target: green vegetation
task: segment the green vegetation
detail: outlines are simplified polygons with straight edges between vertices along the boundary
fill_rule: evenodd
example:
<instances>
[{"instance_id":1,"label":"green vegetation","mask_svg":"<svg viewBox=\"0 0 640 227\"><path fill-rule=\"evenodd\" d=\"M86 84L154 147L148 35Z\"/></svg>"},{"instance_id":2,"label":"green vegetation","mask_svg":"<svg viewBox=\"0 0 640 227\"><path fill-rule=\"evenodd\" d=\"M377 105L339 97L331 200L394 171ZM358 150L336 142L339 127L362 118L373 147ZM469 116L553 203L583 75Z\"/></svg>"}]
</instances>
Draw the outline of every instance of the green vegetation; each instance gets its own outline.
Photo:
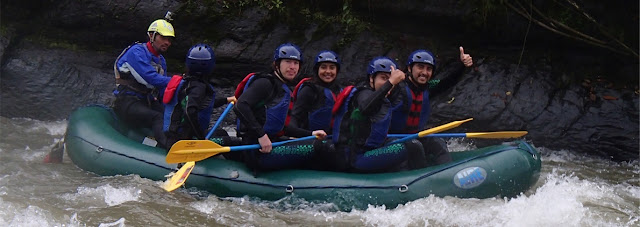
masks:
<instances>
[{"instance_id":1,"label":"green vegetation","mask_svg":"<svg viewBox=\"0 0 640 227\"><path fill-rule=\"evenodd\" d=\"M307 29L312 25L316 25L317 29L314 33L311 38L314 39L320 38L329 34L338 34L339 39L336 44L335 48L339 49L350 43L356 35L371 27L364 19L353 11L353 4L352 0L343 0L341 5L334 4L341 1L330 2L289 0L210 0L200 1L188 0L180 9L179 15L207 15L206 18L200 17L190 16L189 20L196 20L205 22L213 22L218 21L223 18L236 17L240 16L245 10L256 7L263 9L268 11L268 17L263 21L261 25L264 29L268 29L279 23L283 23L288 25L294 36L290 37L291 41L301 43L307 41L303 31ZM215 42L221 38L217 32L203 27L195 39L203 40L205 38Z\"/></svg>"},{"instance_id":2,"label":"green vegetation","mask_svg":"<svg viewBox=\"0 0 640 227\"><path fill-rule=\"evenodd\" d=\"M603 3L599 1L591 0L579 2L572 0L537 1L528 0L473 0L468 2L474 8L469 20L486 28L497 23L505 23L508 19L508 15L516 14L523 17L531 23L541 27L553 33L591 45L606 49L613 52L638 58L637 45L638 40L637 31L637 4L635 8L629 3ZM632 8L630 12L608 12L604 9L595 10L593 6L610 6L614 9L627 7ZM590 10L596 11L594 15L598 15L605 18L600 19L592 16L592 12L587 12L582 4L591 6ZM632 14L635 13L635 18L625 18L625 14Z\"/></svg>"}]
</instances>

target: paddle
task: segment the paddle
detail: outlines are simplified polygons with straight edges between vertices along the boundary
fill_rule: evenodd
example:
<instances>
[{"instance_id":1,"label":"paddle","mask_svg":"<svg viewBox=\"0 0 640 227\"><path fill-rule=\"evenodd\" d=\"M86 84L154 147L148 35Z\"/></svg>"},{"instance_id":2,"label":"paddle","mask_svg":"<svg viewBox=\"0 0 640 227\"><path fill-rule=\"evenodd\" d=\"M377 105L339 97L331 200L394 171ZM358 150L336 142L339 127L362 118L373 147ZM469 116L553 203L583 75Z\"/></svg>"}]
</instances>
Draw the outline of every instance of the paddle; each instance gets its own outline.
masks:
<instances>
[{"instance_id":1,"label":"paddle","mask_svg":"<svg viewBox=\"0 0 640 227\"><path fill-rule=\"evenodd\" d=\"M221 153L262 148L259 144L246 145L227 147L221 146L212 141L204 140L182 140L173 145L166 158L166 163L175 163L193 161L199 161ZM272 143L273 147L279 146L288 143L306 140L315 139L317 136L309 136L301 138Z\"/></svg>"},{"instance_id":2,"label":"paddle","mask_svg":"<svg viewBox=\"0 0 640 227\"><path fill-rule=\"evenodd\" d=\"M424 130L420 132L406 136L405 137L391 142L390 144L400 143L409 140L421 137L424 137L430 134L432 134L448 130L457 127L462 124L469 121L473 120L473 118L468 118L470 119L456 121L452 122L439 126L430 129Z\"/></svg>"},{"instance_id":3,"label":"paddle","mask_svg":"<svg viewBox=\"0 0 640 227\"><path fill-rule=\"evenodd\" d=\"M166 191L170 192L182 186L188 177L195 166L195 162L187 162L166 182L165 183L163 187Z\"/></svg>"},{"instance_id":4,"label":"paddle","mask_svg":"<svg viewBox=\"0 0 640 227\"><path fill-rule=\"evenodd\" d=\"M497 132L481 132L459 133L443 133L431 134L424 137L454 137L475 138L491 138L489 139L498 138L516 138L521 137L527 134L527 131L501 131ZM412 134L389 134L388 137L404 137L409 136Z\"/></svg>"},{"instance_id":5,"label":"paddle","mask_svg":"<svg viewBox=\"0 0 640 227\"><path fill-rule=\"evenodd\" d=\"M46 163L61 163L63 159L64 149L64 138L63 138L53 146L49 154L44 158L43 162Z\"/></svg>"},{"instance_id":6,"label":"paddle","mask_svg":"<svg viewBox=\"0 0 640 227\"><path fill-rule=\"evenodd\" d=\"M182 186L188 177L195 166L195 161L189 161L184 164L165 184L163 188L167 191L172 191ZM231 109L235 102L230 102L225 109L212 128L205 137L206 141L210 138ZM183 140L176 142L178 143Z\"/></svg>"}]
</instances>

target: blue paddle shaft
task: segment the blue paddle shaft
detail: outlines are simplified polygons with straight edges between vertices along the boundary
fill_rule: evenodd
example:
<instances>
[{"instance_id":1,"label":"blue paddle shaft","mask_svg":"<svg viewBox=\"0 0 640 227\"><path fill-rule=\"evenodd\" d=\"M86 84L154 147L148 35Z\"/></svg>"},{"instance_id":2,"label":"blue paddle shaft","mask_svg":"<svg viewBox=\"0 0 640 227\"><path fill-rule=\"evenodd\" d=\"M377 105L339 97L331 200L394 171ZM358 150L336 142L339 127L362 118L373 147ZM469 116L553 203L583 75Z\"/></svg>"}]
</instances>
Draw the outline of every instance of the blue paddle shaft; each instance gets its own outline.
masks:
<instances>
[{"instance_id":1,"label":"blue paddle shaft","mask_svg":"<svg viewBox=\"0 0 640 227\"><path fill-rule=\"evenodd\" d=\"M253 145L248 145L232 146L228 148L230 148L229 152L235 151L248 150L255 149L259 149L262 147L258 144L251 144ZM314 139L317 137L315 136L306 136L308 137L303 137L296 139L277 142L272 143L272 147L280 146L281 145L292 142L302 141L307 140Z\"/></svg>"},{"instance_id":2,"label":"blue paddle shaft","mask_svg":"<svg viewBox=\"0 0 640 227\"><path fill-rule=\"evenodd\" d=\"M211 130L210 130L205 139L208 140L221 123L230 110L234 104L232 101L231 103L229 103L224 111L218 119Z\"/></svg>"},{"instance_id":3,"label":"blue paddle shaft","mask_svg":"<svg viewBox=\"0 0 640 227\"><path fill-rule=\"evenodd\" d=\"M424 136L427 137L466 137L466 133L439 133L435 134L431 134ZM388 137L394 138L397 137L402 137L413 136L413 134L388 134ZM417 135L416 136L417 138Z\"/></svg>"}]
</instances>

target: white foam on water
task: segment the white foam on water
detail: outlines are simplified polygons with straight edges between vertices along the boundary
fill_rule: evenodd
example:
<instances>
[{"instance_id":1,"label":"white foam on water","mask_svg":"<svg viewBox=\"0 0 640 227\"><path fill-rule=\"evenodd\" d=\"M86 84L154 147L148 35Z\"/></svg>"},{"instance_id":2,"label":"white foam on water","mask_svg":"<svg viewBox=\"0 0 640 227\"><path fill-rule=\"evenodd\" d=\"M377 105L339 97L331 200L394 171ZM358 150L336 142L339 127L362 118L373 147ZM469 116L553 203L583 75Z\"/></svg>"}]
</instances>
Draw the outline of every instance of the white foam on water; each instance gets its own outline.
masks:
<instances>
[{"instance_id":1,"label":"white foam on water","mask_svg":"<svg viewBox=\"0 0 640 227\"><path fill-rule=\"evenodd\" d=\"M108 184L107 185L103 185L96 188L80 187L77 189L77 193L71 194L67 194L63 196L66 199L72 200L83 201L83 203L91 202L92 201L97 203L90 203L94 205L99 202L102 202L108 206L114 206L119 205L126 202L133 201L139 201L142 193L140 189L133 187L126 187L116 188Z\"/></svg>"},{"instance_id":2,"label":"white foam on water","mask_svg":"<svg viewBox=\"0 0 640 227\"><path fill-rule=\"evenodd\" d=\"M549 149L542 147L538 148L536 148L539 152L540 153L544 155L544 160L547 161L559 163L573 162L584 159L584 155L579 155L569 151L565 150L557 150L557 151Z\"/></svg>"},{"instance_id":3,"label":"white foam on water","mask_svg":"<svg viewBox=\"0 0 640 227\"><path fill-rule=\"evenodd\" d=\"M120 219L114 222L108 223L102 223L98 226L101 227L110 227L114 226L123 227L125 226L125 218L120 218Z\"/></svg>"},{"instance_id":4,"label":"white foam on water","mask_svg":"<svg viewBox=\"0 0 640 227\"><path fill-rule=\"evenodd\" d=\"M544 167L549 169L543 173L539 181L534 188L514 198L463 199L451 197L442 198L433 196L416 200L392 209L381 206L376 207L372 206L365 210L354 210L350 212L333 212L326 208L332 204L321 205L285 199L274 201L262 201L245 197L241 198L225 199L232 202L221 201L216 196L190 204L194 209L212 216L218 224L261 223L268 217L282 220L269 222L274 225L283 222L291 224L299 221L313 225L378 226L548 226L638 226L640 222L640 187L637 179L630 179L625 182L612 182L573 173L573 166L567 165L586 163L590 165L615 167L612 173L623 175L621 179L635 178L626 176L640 176L639 162L619 163L604 161L595 157L577 155L564 151L555 151L543 148L538 148L543 155L543 163L553 163ZM463 141L449 140L449 147L458 146L465 150L474 146ZM233 213L225 212L232 209Z\"/></svg>"},{"instance_id":5,"label":"white foam on water","mask_svg":"<svg viewBox=\"0 0 640 227\"><path fill-rule=\"evenodd\" d=\"M618 189L612 186L581 179L577 177L558 174L554 171L547 176L544 184L531 195L521 195L512 199L461 199L449 197L441 198L432 196L414 201L390 210L380 207L370 207L364 211L354 211L350 214L358 216L368 225L385 226L418 226L422 225L451 226L629 226L638 223L638 205L631 203L624 207L619 206L624 203L623 199L614 190L624 190L629 193L635 193L638 189L637 185ZM612 217L611 212L612 208L623 212L617 217Z\"/></svg>"},{"instance_id":6,"label":"white foam on water","mask_svg":"<svg viewBox=\"0 0 640 227\"><path fill-rule=\"evenodd\" d=\"M278 202L266 201L261 201L258 199L252 199L247 196L235 198L225 198L222 200L215 196L208 196L205 200L194 202L190 205L195 209L208 215L209 219L215 219L216 224L229 225L236 225L239 223L260 223L261 225L274 226L282 226L287 224L282 217L278 217L283 211L279 209L274 209L270 207ZM233 212L228 212L229 210L233 210ZM296 216L289 216L294 218Z\"/></svg>"},{"instance_id":7,"label":"white foam on water","mask_svg":"<svg viewBox=\"0 0 640 227\"><path fill-rule=\"evenodd\" d=\"M45 122L41 122L41 127L43 127L47 129L50 135L55 136L63 136L66 130L67 126L67 120L59 120L61 121Z\"/></svg>"},{"instance_id":8,"label":"white foam on water","mask_svg":"<svg viewBox=\"0 0 640 227\"><path fill-rule=\"evenodd\" d=\"M474 149L476 149L476 146L468 140L465 140L465 138L451 138L447 140L447 148L448 148L450 152L456 152L469 150Z\"/></svg>"},{"instance_id":9,"label":"white foam on water","mask_svg":"<svg viewBox=\"0 0 640 227\"><path fill-rule=\"evenodd\" d=\"M3 147L3 151L12 152L17 152L21 154L28 154L21 157L26 161L40 161L51 149L56 143L62 139L67 127L67 120L51 121L43 121L27 118L0 118L4 124L2 127L4 141L0 143ZM31 151L39 151L37 152L29 152Z\"/></svg>"},{"instance_id":10,"label":"white foam on water","mask_svg":"<svg viewBox=\"0 0 640 227\"><path fill-rule=\"evenodd\" d=\"M31 134L34 133L45 133L49 135L56 136L61 136L65 133L67 126L67 120L49 121L42 121L34 119L28 118L13 118L8 121L11 125L11 126L16 128L17 130Z\"/></svg>"},{"instance_id":11,"label":"white foam on water","mask_svg":"<svg viewBox=\"0 0 640 227\"><path fill-rule=\"evenodd\" d=\"M211 215L214 214L219 213L219 212L224 210L225 208L220 200L215 196L208 196L206 199L198 201L193 202L189 205L193 208L203 213Z\"/></svg>"},{"instance_id":12,"label":"white foam on water","mask_svg":"<svg viewBox=\"0 0 640 227\"><path fill-rule=\"evenodd\" d=\"M228 217L224 217L229 213L225 211L226 206L223 205L221 201L214 196L210 196L206 199L201 201L197 201L190 204L190 206L196 210L205 214L210 218L215 220L216 223L224 225L234 223L230 221ZM235 211L240 211L239 209Z\"/></svg>"},{"instance_id":13,"label":"white foam on water","mask_svg":"<svg viewBox=\"0 0 640 227\"><path fill-rule=\"evenodd\" d=\"M4 202L0 199L0 207L2 208L0 212L0 223L5 223L2 225L9 226L52 226L56 224L50 222L53 218L49 212L41 208L34 206L29 205L23 208L15 205L11 203Z\"/></svg>"}]
</instances>

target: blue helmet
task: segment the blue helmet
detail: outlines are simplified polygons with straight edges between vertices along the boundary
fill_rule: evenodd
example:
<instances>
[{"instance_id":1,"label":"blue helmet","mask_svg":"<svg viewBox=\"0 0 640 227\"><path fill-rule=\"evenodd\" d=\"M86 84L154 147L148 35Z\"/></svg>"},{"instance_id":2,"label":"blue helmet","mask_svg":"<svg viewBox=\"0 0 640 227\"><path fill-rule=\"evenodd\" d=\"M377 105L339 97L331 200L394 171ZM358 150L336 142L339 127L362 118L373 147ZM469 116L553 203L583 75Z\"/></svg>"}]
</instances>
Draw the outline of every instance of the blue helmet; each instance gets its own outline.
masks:
<instances>
[{"instance_id":1,"label":"blue helmet","mask_svg":"<svg viewBox=\"0 0 640 227\"><path fill-rule=\"evenodd\" d=\"M380 72L391 72L391 66L397 68L397 64L391 59L387 57L377 57L370 61L370 62L368 66L367 71L368 76L374 75L375 73Z\"/></svg>"},{"instance_id":2,"label":"blue helmet","mask_svg":"<svg viewBox=\"0 0 640 227\"><path fill-rule=\"evenodd\" d=\"M208 76L213 70L215 63L215 57L214 53L212 49L209 45L205 44L197 44L189 49L186 59L186 65L188 69L189 74L199 76Z\"/></svg>"},{"instance_id":3,"label":"blue helmet","mask_svg":"<svg viewBox=\"0 0 640 227\"><path fill-rule=\"evenodd\" d=\"M315 60L314 65L316 65L319 63L328 62L335 63L339 68L340 64L340 61L337 54L335 52L327 50L323 50L325 51L322 51L317 55Z\"/></svg>"},{"instance_id":4,"label":"blue helmet","mask_svg":"<svg viewBox=\"0 0 640 227\"><path fill-rule=\"evenodd\" d=\"M340 64L341 66L340 60L338 56L335 52L327 50L323 50L325 51L322 51L316 56L314 64L314 69L317 73L320 62L321 63L328 62L336 64L338 71L340 68Z\"/></svg>"},{"instance_id":5,"label":"blue helmet","mask_svg":"<svg viewBox=\"0 0 640 227\"><path fill-rule=\"evenodd\" d=\"M273 60L275 62L282 59L290 59L297 60L301 62L303 61L302 54L301 50L295 45L290 43L285 43L276 48L274 54Z\"/></svg>"},{"instance_id":6,"label":"blue helmet","mask_svg":"<svg viewBox=\"0 0 640 227\"><path fill-rule=\"evenodd\" d=\"M407 67L409 67L414 63L423 63L432 65L435 71L436 62L434 57L432 53L426 50L424 50L420 49L415 51L409 55L407 62Z\"/></svg>"}]
</instances>

